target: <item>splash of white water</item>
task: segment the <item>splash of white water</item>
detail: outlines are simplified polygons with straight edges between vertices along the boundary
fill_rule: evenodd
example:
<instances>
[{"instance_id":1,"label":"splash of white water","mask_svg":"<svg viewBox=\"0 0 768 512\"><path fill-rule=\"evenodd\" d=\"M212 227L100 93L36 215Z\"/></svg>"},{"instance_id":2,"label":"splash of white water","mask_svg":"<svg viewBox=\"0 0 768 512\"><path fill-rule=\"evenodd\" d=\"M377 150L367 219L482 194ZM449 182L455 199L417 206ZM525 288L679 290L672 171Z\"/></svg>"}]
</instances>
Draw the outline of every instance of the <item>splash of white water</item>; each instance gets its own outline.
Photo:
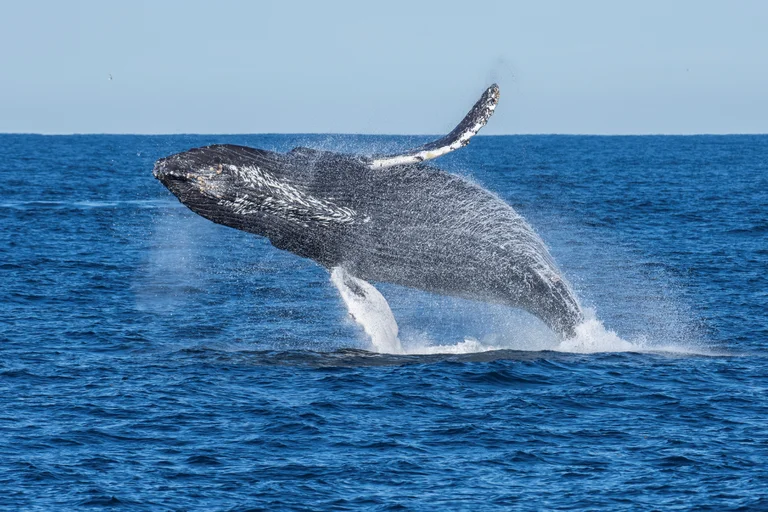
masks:
<instances>
[{"instance_id":1,"label":"splash of white water","mask_svg":"<svg viewBox=\"0 0 768 512\"><path fill-rule=\"evenodd\" d=\"M369 337L372 350L379 353L416 355L439 354L466 354L500 350L539 351L546 350L571 353L666 352L667 353L712 355L709 351L678 345L653 343L644 338L631 341L623 339L614 331L609 329L598 319L593 309L584 310L585 320L576 327L576 335L563 341L541 326L511 323L504 328L509 331L487 340L466 337L463 341L453 344L435 343L423 336L418 336L401 343L397 322L386 300L381 293L368 283L350 275L338 267L332 271L331 280L337 288L351 315Z\"/></svg>"},{"instance_id":2,"label":"splash of white water","mask_svg":"<svg viewBox=\"0 0 768 512\"><path fill-rule=\"evenodd\" d=\"M474 338L467 338L463 341L452 345L432 345L418 342L409 344L405 349L405 353L411 355L451 354L466 354L486 352L496 350L500 350L504 348L497 346L486 344Z\"/></svg>"},{"instance_id":3,"label":"splash of white water","mask_svg":"<svg viewBox=\"0 0 768 512\"><path fill-rule=\"evenodd\" d=\"M639 352L644 350L641 346L623 339L613 331L605 327L601 321L597 319L594 310L585 309L585 320L576 327L576 335L560 342L553 350L562 352L581 353L620 352Z\"/></svg>"}]
</instances>

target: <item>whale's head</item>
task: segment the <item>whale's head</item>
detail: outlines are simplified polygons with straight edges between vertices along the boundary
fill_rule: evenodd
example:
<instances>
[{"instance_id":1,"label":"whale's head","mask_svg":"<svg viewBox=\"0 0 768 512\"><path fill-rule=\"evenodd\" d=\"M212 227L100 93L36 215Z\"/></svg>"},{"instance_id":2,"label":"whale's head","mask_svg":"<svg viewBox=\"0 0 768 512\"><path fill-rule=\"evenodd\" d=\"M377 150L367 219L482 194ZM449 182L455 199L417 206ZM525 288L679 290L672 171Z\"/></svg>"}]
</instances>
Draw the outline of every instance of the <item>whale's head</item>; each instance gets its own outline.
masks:
<instances>
[{"instance_id":1,"label":"whale's head","mask_svg":"<svg viewBox=\"0 0 768 512\"><path fill-rule=\"evenodd\" d=\"M191 150L162 158L155 163L153 173L179 200L193 211L214 222L271 238L282 233L300 231L308 233L324 226L353 223L356 211L312 194L307 186L313 178L306 173L311 166L306 158L232 145L216 145Z\"/></svg>"},{"instance_id":2,"label":"whale's head","mask_svg":"<svg viewBox=\"0 0 768 512\"><path fill-rule=\"evenodd\" d=\"M154 164L153 175L185 205L196 211L196 207L212 202L217 202L226 198L230 191L236 189L240 180L232 166L219 159L200 148L197 148L160 159Z\"/></svg>"},{"instance_id":3,"label":"whale's head","mask_svg":"<svg viewBox=\"0 0 768 512\"><path fill-rule=\"evenodd\" d=\"M237 146L216 145L194 149L159 159L154 165L153 175L186 206L196 213L216 223L265 236L270 236L284 228L285 218L292 211L296 197L295 191L286 175L286 167L281 154Z\"/></svg>"}]
</instances>

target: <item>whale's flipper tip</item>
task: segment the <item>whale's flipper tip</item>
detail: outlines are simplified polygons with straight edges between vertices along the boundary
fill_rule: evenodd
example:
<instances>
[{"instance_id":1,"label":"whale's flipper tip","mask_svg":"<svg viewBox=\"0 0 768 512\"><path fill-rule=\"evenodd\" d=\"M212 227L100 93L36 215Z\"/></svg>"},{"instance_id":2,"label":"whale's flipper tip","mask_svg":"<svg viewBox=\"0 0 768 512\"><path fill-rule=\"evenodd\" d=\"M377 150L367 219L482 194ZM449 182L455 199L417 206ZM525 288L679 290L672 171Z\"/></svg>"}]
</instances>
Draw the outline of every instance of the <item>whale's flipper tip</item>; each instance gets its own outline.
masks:
<instances>
[{"instance_id":1,"label":"whale's flipper tip","mask_svg":"<svg viewBox=\"0 0 768 512\"><path fill-rule=\"evenodd\" d=\"M372 157L368 163L369 167L376 169L381 169L399 165L415 164L438 157L467 145L469 141L488 121L493 114L498 103L500 95L500 90L498 85L494 83L484 91L480 98L457 126L447 135L440 139L398 154L376 156Z\"/></svg>"}]
</instances>

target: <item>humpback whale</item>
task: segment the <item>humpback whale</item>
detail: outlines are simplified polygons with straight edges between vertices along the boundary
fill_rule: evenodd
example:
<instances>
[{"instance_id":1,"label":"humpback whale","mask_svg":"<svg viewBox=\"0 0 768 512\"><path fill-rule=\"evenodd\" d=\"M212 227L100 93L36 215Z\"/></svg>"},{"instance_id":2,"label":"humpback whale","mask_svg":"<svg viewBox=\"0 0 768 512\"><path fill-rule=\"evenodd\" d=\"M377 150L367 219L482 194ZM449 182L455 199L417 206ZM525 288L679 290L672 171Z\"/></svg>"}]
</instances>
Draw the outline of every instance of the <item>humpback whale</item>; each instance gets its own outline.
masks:
<instances>
[{"instance_id":1,"label":"humpback whale","mask_svg":"<svg viewBox=\"0 0 768 512\"><path fill-rule=\"evenodd\" d=\"M513 306L537 316L563 338L572 337L583 316L577 298L555 264L545 244L523 217L496 195L471 181L423 163L467 145L493 114L500 96L496 83L487 89L455 129L440 139L398 154L372 155L346 154L300 147L284 153L227 144L200 147L159 159L152 172L187 208L214 222L268 238L273 246L313 260L334 273L333 282L343 291L360 299L373 298L391 314L383 298L369 282L387 282L441 294Z\"/></svg>"}]
</instances>

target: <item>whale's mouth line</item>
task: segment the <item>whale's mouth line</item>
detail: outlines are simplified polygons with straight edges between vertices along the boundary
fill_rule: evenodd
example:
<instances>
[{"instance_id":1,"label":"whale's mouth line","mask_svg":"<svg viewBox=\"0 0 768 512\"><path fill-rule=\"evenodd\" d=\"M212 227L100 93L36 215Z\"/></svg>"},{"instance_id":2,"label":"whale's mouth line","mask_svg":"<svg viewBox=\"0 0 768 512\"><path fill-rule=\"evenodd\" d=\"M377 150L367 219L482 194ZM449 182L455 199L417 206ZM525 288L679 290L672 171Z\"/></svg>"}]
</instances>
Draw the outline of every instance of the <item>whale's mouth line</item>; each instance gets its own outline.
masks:
<instances>
[{"instance_id":1,"label":"whale's mouth line","mask_svg":"<svg viewBox=\"0 0 768 512\"><path fill-rule=\"evenodd\" d=\"M191 179L187 176L171 172L169 173L164 173L155 177L163 183L167 181L176 181L187 182Z\"/></svg>"},{"instance_id":2,"label":"whale's mouth line","mask_svg":"<svg viewBox=\"0 0 768 512\"><path fill-rule=\"evenodd\" d=\"M156 162L153 168L153 176L162 182L167 179L184 180L190 180L193 173L189 170L183 170L173 165L168 158L163 158Z\"/></svg>"}]
</instances>

